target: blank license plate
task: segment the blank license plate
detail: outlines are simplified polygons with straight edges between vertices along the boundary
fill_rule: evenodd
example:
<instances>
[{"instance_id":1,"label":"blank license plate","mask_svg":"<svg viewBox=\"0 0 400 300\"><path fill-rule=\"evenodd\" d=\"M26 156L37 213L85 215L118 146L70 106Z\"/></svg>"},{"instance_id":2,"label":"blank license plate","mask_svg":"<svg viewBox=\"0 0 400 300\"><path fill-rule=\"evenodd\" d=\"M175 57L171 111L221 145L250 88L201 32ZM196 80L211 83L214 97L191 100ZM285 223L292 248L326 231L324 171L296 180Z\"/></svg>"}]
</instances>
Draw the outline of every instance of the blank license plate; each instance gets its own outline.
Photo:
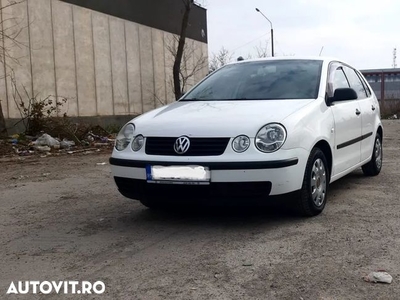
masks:
<instances>
[{"instance_id":1,"label":"blank license plate","mask_svg":"<svg viewBox=\"0 0 400 300\"><path fill-rule=\"evenodd\" d=\"M146 169L147 181L151 183L164 183L187 184L208 184L210 180L210 172L207 167L199 166L147 166Z\"/></svg>"}]
</instances>

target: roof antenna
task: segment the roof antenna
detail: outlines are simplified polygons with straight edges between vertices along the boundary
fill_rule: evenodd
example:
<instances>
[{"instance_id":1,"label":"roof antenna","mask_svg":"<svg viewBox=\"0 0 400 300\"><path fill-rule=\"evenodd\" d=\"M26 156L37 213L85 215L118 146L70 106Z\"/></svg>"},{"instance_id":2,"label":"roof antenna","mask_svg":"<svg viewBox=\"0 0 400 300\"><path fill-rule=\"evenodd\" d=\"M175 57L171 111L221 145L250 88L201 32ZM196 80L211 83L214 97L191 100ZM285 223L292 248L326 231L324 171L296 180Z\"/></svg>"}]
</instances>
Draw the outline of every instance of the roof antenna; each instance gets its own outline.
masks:
<instances>
[{"instance_id":1,"label":"roof antenna","mask_svg":"<svg viewBox=\"0 0 400 300\"><path fill-rule=\"evenodd\" d=\"M323 45L320 51L319 55L320 57L324 49L324 47Z\"/></svg>"}]
</instances>

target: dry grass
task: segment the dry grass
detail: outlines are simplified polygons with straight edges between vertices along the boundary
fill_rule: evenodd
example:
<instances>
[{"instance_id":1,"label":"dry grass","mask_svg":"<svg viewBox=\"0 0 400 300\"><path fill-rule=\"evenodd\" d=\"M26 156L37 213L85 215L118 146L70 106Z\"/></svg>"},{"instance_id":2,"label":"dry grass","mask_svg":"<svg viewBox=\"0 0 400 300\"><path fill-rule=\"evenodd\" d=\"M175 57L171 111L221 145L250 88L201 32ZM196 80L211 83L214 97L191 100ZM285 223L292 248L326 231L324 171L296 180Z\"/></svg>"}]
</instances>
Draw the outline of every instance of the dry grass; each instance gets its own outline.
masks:
<instances>
[{"instance_id":1,"label":"dry grass","mask_svg":"<svg viewBox=\"0 0 400 300\"><path fill-rule=\"evenodd\" d=\"M383 119L387 119L392 117L396 114L399 118L400 114L400 100L398 99L387 99L383 101L380 101L380 105L381 115Z\"/></svg>"}]
</instances>

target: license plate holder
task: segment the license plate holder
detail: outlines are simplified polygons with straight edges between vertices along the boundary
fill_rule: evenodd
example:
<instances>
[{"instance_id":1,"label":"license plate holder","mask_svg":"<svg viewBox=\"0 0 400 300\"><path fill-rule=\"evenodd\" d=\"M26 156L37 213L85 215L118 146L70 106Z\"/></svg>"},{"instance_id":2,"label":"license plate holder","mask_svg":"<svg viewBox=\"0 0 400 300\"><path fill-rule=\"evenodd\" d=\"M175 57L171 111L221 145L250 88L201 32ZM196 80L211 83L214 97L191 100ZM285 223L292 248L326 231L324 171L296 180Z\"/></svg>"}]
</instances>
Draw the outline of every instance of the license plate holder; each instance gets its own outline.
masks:
<instances>
[{"instance_id":1,"label":"license plate holder","mask_svg":"<svg viewBox=\"0 0 400 300\"><path fill-rule=\"evenodd\" d=\"M146 177L148 183L169 184L197 185L206 185L210 183L210 172L209 168L197 165L173 166L149 165L146 168Z\"/></svg>"}]
</instances>

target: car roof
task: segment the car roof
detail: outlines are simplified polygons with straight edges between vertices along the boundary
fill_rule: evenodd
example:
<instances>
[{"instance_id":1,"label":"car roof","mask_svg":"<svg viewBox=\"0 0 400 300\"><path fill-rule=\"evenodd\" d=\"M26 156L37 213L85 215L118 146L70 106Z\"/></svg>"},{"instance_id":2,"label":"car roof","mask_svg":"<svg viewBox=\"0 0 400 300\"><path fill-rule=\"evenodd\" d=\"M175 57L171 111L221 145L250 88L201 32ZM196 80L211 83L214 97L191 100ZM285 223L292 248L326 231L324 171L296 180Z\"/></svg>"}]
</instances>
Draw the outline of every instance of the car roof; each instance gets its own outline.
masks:
<instances>
[{"instance_id":1,"label":"car roof","mask_svg":"<svg viewBox=\"0 0 400 300\"><path fill-rule=\"evenodd\" d=\"M316 60L323 61L328 63L334 61L340 62L346 64L348 64L342 60L338 59L334 57L316 56L280 56L276 57L270 57L264 58L250 59L238 61L235 61L228 64L237 64L249 62L267 61L280 60Z\"/></svg>"}]
</instances>

